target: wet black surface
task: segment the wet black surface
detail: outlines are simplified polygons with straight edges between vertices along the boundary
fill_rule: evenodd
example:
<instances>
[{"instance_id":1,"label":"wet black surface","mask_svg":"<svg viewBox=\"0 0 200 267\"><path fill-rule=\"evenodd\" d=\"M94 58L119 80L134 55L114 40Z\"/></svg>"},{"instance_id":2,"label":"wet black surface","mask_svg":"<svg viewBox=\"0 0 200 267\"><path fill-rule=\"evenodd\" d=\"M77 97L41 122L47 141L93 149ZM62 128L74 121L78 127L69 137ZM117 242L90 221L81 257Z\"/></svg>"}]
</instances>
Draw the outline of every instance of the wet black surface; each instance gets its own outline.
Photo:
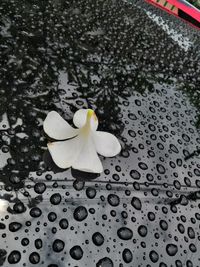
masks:
<instances>
[{"instance_id":1,"label":"wet black surface","mask_svg":"<svg viewBox=\"0 0 200 267\"><path fill-rule=\"evenodd\" d=\"M125 266L199 266L199 211L200 165L199 161L200 141L198 126L199 122L200 66L199 55L199 32L173 17L140 1L134 1L130 4L120 1L81 0L77 1L24 1L20 0L10 1L2 0L0 4L0 118L0 180L1 184L0 201L1 232L0 251L0 266L46 266L50 267L81 266L96 266L100 267ZM48 140L43 131L42 123L48 111L55 110L71 123L75 111L80 108L93 108L99 119L99 129L109 131L118 137L122 146L121 155L111 159L101 158L105 170L103 174L95 176L69 169L62 171L53 164L46 147ZM175 32L168 34L150 18L147 12L153 12L171 28L175 28L180 35L178 42L173 40ZM189 38L189 45L187 49L180 44L185 38Z\"/></svg>"}]
</instances>

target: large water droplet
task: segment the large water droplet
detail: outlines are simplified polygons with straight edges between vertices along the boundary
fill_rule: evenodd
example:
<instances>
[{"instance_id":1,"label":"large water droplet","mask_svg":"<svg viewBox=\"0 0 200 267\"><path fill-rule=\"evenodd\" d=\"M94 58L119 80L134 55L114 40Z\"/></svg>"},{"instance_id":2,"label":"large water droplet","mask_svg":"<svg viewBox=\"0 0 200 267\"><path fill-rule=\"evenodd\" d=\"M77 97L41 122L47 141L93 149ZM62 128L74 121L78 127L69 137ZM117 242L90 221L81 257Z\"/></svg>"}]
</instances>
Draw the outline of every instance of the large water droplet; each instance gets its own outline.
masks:
<instances>
[{"instance_id":1,"label":"large water droplet","mask_svg":"<svg viewBox=\"0 0 200 267\"><path fill-rule=\"evenodd\" d=\"M138 234L139 232L140 236L145 237L146 236L148 231L147 232L147 227L144 225L142 225L138 227Z\"/></svg>"},{"instance_id":2,"label":"large water droplet","mask_svg":"<svg viewBox=\"0 0 200 267\"><path fill-rule=\"evenodd\" d=\"M9 224L9 229L11 232L15 232L19 230L22 226L22 224L18 222L13 222Z\"/></svg>"},{"instance_id":3,"label":"large water droplet","mask_svg":"<svg viewBox=\"0 0 200 267\"><path fill-rule=\"evenodd\" d=\"M104 242L104 238L102 234L98 232L97 232L93 234L92 239L93 243L97 246L101 246Z\"/></svg>"},{"instance_id":4,"label":"large water droplet","mask_svg":"<svg viewBox=\"0 0 200 267\"><path fill-rule=\"evenodd\" d=\"M111 259L107 257L101 259L97 262L96 267L114 267L114 265Z\"/></svg>"},{"instance_id":5,"label":"large water droplet","mask_svg":"<svg viewBox=\"0 0 200 267\"><path fill-rule=\"evenodd\" d=\"M155 263L159 260L159 256L157 252L153 250L151 252L150 250L149 256L152 262Z\"/></svg>"},{"instance_id":6,"label":"large water droplet","mask_svg":"<svg viewBox=\"0 0 200 267\"><path fill-rule=\"evenodd\" d=\"M169 256L173 256L176 255L176 254L178 250L178 249L177 245L173 244L169 244L166 246L166 250Z\"/></svg>"},{"instance_id":7,"label":"large water droplet","mask_svg":"<svg viewBox=\"0 0 200 267\"><path fill-rule=\"evenodd\" d=\"M127 248L123 250L122 255L123 259L125 262L126 263L130 263L132 261L133 257L132 252L128 249Z\"/></svg>"},{"instance_id":8,"label":"large water droplet","mask_svg":"<svg viewBox=\"0 0 200 267\"><path fill-rule=\"evenodd\" d=\"M64 218L60 220L59 225L62 229L67 229L68 228L68 224L69 224L67 219Z\"/></svg>"},{"instance_id":9,"label":"large water droplet","mask_svg":"<svg viewBox=\"0 0 200 267\"><path fill-rule=\"evenodd\" d=\"M117 233L119 238L124 240L128 240L132 238L133 236L133 234L132 230L126 227L121 227L123 228L118 229Z\"/></svg>"},{"instance_id":10,"label":"large water droplet","mask_svg":"<svg viewBox=\"0 0 200 267\"><path fill-rule=\"evenodd\" d=\"M141 175L137 170L131 170L130 175L133 179L138 180L140 179Z\"/></svg>"},{"instance_id":11,"label":"large water droplet","mask_svg":"<svg viewBox=\"0 0 200 267\"><path fill-rule=\"evenodd\" d=\"M82 206L77 207L74 211L74 219L78 221L82 221L87 218L88 214L88 212L86 208Z\"/></svg>"},{"instance_id":12,"label":"large water droplet","mask_svg":"<svg viewBox=\"0 0 200 267\"><path fill-rule=\"evenodd\" d=\"M142 204L139 198L135 197L133 197L131 201L131 204L135 209L140 210L141 210L142 206Z\"/></svg>"},{"instance_id":13,"label":"large water droplet","mask_svg":"<svg viewBox=\"0 0 200 267\"><path fill-rule=\"evenodd\" d=\"M109 204L112 206L118 206L120 202L120 199L117 195L113 194L109 194L107 199Z\"/></svg>"},{"instance_id":14,"label":"large water droplet","mask_svg":"<svg viewBox=\"0 0 200 267\"><path fill-rule=\"evenodd\" d=\"M73 259L78 260L80 260L83 256L83 251L81 247L79 246L75 246L71 248L70 251L70 255Z\"/></svg>"},{"instance_id":15,"label":"large water droplet","mask_svg":"<svg viewBox=\"0 0 200 267\"><path fill-rule=\"evenodd\" d=\"M56 205L60 204L61 200L61 195L58 193L53 194L50 198L50 202L54 205Z\"/></svg>"},{"instance_id":16,"label":"large water droplet","mask_svg":"<svg viewBox=\"0 0 200 267\"><path fill-rule=\"evenodd\" d=\"M21 253L19 251L15 250L11 252L8 256L8 261L10 264L14 264L18 263L21 259Z\"/></svg>"},{"instance_id":17,"label":"large water droplet","mask_svg":"<svg viewBox=\"0 0 200 267\"><path fill-rule=\"evenodd\" d=\"M32 252L29 257L29 261L33 264L38 264L40 261L40 255L36 252Z\"/></svg>"},{"instance_id":18,"label":"large water droplet","mask_svg":"<svg viewBox=\"0 0 200 267\"><path fill-rule=\"evenodd\" d=\"M62 240L58 239L57 239L53 242L53 246L52 246L54 251L58 253L62 251L64 249L65 245L65 244Z\"/></svg>"}]
</instances>

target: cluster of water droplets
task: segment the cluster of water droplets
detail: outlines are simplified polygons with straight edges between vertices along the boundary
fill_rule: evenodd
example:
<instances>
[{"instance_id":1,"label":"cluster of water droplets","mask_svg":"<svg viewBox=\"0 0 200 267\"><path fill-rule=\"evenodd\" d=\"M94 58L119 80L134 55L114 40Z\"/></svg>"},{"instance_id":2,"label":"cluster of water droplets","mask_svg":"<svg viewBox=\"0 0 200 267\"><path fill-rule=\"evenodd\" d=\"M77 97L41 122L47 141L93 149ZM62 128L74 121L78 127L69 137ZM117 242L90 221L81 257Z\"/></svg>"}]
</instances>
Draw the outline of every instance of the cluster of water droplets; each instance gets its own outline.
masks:
<instances>
[{"instance_id":1,"label":"cluster of water droplets","mask_svg":"<svg viewBox=\"0 0 200 267\"><path fill-rule=\"evenodd\" d=\"M0 136L1 162L0 180L2 184L0 199L1 218L0 225L1 236L0 265L61 267L72 266L122 267L129 266L161 266L191 267L198 265L199 220L198 205L200 182L200 165L196 156L200 142L199 134L195 126L197 119L197 111L191 104L191 99L198 109L198 89L195 96L193 90L199 83L199 63L197 50L191 50L188 54L177 45L170 37L148 18L143 10L122 1L101 1L97 0L59 1L8 1L2 0L0 4L0 13L4 21L0 28L1 45L0 94L0 115L2 119ZM57 170L50 165L45 166L47 139L42 130L42 122L49 111L56 108L69 122L75 110L84 107L95 108L101 128L116 134L122 144L122 152L118 158L102 160L105 170L103 174L95 180L88 174L78 174L74 180L73 172ZM175 90L182 88L187 89L186 95Z\"/></svg>"}]
</instances>

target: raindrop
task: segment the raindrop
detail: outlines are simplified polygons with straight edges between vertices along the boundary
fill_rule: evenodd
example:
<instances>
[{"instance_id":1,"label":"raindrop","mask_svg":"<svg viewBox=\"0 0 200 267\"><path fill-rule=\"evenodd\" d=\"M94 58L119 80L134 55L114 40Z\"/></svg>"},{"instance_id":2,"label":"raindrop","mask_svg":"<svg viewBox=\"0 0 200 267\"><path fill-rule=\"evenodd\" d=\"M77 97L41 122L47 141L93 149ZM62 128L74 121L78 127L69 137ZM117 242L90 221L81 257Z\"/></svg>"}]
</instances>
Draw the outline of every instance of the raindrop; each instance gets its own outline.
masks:
<instances>
[{"instance_id":1,"label":"raindrop","mask_svg":"<svg viewBox=\"0 0 200 267\"><path fill-rule=\"evenodd\" d=\"M9 224L9 229L11 232L15 232L19 230L22 226L22 224L17 222L13 222Z\"/></svg>"},{"instance_id":2,"label":"raindrop","mask_svg":"<svg viewBox=\"0 0 200 267\"><path fill-rule=\"evenodd\" d=\"M15 250L11 252L8 256L8 261L10 264L14 264L18 263L21 259L21 253L19 251Z\"/></svg>"},{"instance_id":3,"label":"raindrop","mask_svg":"<svg viewBox=\"0 0 200 267\"><path fill-rule=\"evenodd\" d=\"M56 239L56 241L55 239L52 246L54 251L57 253L61 252L64 248L65 247L65 243L61 240L60 239Z\"/></svg>"},{"instance_id":4,"label":"raindrop","mask_svg":"<svg viewBox=\"0 0 200 267\"><path fill-rule=\"evenodd\" d=\"M174 244L169 244L166 246L166 250L169 256L173 256L176 255L177 251L178 251L178 247Z\"/></svg>"},{"instance_id":5,"label":"raindrop","mask_svg":"<svg viewBox=\"0 0 200 267\"><path fill-rule=\"evenodd\" d=\"M61 200L61 195L58 193L53 194L50 198L50 202L53 204L51 205L56 205L60 204Z\"/></svg>"},{"instance_id":6,"label":"raindrop","mask_svg":"<svg viewBox=\"0 0 200 267\"><path fill-rule=\"evenodd\" d=\"M2 230L6 228L6 225L5 224L0 222L0 230Z\"/></svg>"},{"instance_id":7,"label":"raindrop","mask_svg":"<svg viewBox=\"0 0 200 267\"><path fill-rule=\"evenodd\" d=\"M80 260L83 256L83 251L81 247L79 246L75 246L71 248L70 251L70 256L75 260Z\"/></svg>"},{"instance_id":8,"label":"raindrop","mask_svg":"<svg viewBox=\"0 0 200 267\"><path fill-rule=\"evenodd\" d=\"M147 164L143 162L139 162L138 165L142 170L147 170L148 168Z\"/></svg>"},{"instance_id":9,"label":"raindrop","mask_svg":"<svg viewBox=\"0 0 200 267\"><path fill-rule=\"evenodd\" d=\"M131 205L137 210L141 210L142 206L142 204L139 198L135 197L133 197L131 201Z\"/></svg>"},{"instance_id":10,"label":"raindrop","mask_svg":"<svg viewBox=\"0 0 200 267\"><path fill-rule=\"evenodd\" d=\"M28 238L24 238L21 240L21 244L24 246L26 246L30 243Z\"/></svg>"},{"instance_id":11,"label":"raindrop","mask_svg":"<svg viewBox=\"0 0 200 267\"><path fill-rule=\"evenodd\" d=\"M114 267L114 265L111 259L107 257L101 259L97 262L96 267Z\"/></svg>"},{"instance_id":12,"label":"raindrop","mask_svg":"<svg viewBox=\"0 0 200 267\"><path fill-rule=\"evenodd\" d=\"M98 232L97 232L93 234L92 239L93 243L97 246L101 246L104 242L104 238L102 234Z\"/></svg>"},{"instance_id":13,"label":"raindrop","mask_svg":"<svg viewBox=\"0 0 200 267\"><path fill-rule=\"evenodd\" d=\"M109 194L107 198L108 202L111 206L115 206L114 207L119 205L120 201L120 199L117 195L113 194Z\"/></svg>"},{"instance_id":14,"label":"raindrop","mask_svg":"<svg viewBox=\"0 0 200 267\"><path fill-rule=\"evenodd\" d=\"M40 239L36 239L35 242L35 246L37 249L41 249L43 245L43 241Z\"/></svg>"},{"instance_id":15,"label":"raindrop","mask_svg":"<svg viewBox=\"0 0 200 267\"><path fill-rule=\"evenodd\" d=\"M155 263L159 260L159 256L157 252L153 250L151 252L150 250L149 256L152 262Z\"/></svg>"},{"instance_id":16,"label":"raindrop","mask_svg":"<svg viewBox=\"0 0 200 267\"><path fill-rule=\"evenodd\" d=\"M154 221L155 219L155 214L152 212L148 212L148 218L150 221Z\"/></svg>"},{"instance_id":17,"label":"raindrop","mask_svg":"<svg viewBox=\"0 0 200 267\"><path fill-rule=\"evenodd\" d=\"M131 170L130 175L133 179L138 180L140 179L141 175L137 170Z\"/></svg>"},{"instance_id":18,"label":"raindrop","mask_svg":"<svg viewBox=\"0 0 200 267\"><path fill-rule=\"evenodd\" d=\"M142 225L138 227L138 234L139 232L140 236L145 237L146 236L148 231L147 232L147 227L144 225Z\"/></svg>"},{"instance_id":19,"label":"raindrop","mask_svg":"<svg viewBox=\"0 0 200 267\"><path fill-rule=\"evenodd\" d=\"M34 218L40 217L42 213L42 211L37 207L35 207L31 209L30 212L30 216Z\"/></svg>"},{"instance_id":20,"label":"raindrop","mask_svg":"<svg viewBox=\"0 0 200 267\"><path fill-rule=\"evenodd\" d=\"M195 237L195 233L193 228L192 227L188 227L188 231L187 231L189 238L194 239Z\"/></svg>"},{"instance_id":21,"label":"raindrop","mask_svg":"<svg viewBox=\"0 0 200 267\"><path fill-rule=\"evenodd\" d=\"M121 227L123 228L118 229L117 233L119 238L123 240L128 240L132 238L133 237L133 233L132 230L126 227Z\"/></svg>"},{"instance_id":22,"label":"raindrop","mask_svg":"<svg viewBox=\"0 0 200 267\"><path fill-rule=\"evenodd\" d=\"M57 218L57 214L53 212L50 212L48 215L48 219L50 222L54 222Z\"/></svg>"},{"instance_id":23,"label":"raindrop","mask_svg":"<svg viewBox=\"0 0 200 267\"><path fill-rule=\"evenodd\" d=\"M162 230L166 231L168 229L168 225L166 221L164 220L160 220L160 226Z\"/></svg>"},{"instance_id":24,"label":"raindrop","mask_svg":"<svg viewBox=\"0 0 200 267\"><path fill-rule=\"evenodd\" d=\"M46 185L43 183L36 183L34 187L34 189L37 194L41 194L45 192L44 191L46 190Z\"/></svg>"},{"instance_id":25,"label":"raindrop","mask_svg":"<svg viewBox=\"0 0 200 267\"><path fill-rule=\"evenodd\" d=\"M185 228L183 224L179 223L177 226L178 229L181 234L183 234L185 232Z\"/></svg>"},{"instance_id":26,"label":"raindrop","mask_svg":"<svg viewBox=\"0 0 200 267\"><path fill-rule=\"evenodd\" d=\"M40 255L36 252L32 252L29 257L29 261L33 264L38 264L40 260Z\"/></svg>"},{"instance_id":27,"label":"raindrop","mask_svg":"<svg viewBox=\"0 0 200 267\"><path fill-rule=\"evenodd\" d=\"M125 263L130 263L132 261L133 257L132 252L128 249L127 248L123 250L122 255L123 259Z\"/></svg>"},{"instance_id":28,"label":"raindrop","mask_svg":"<svg viewBox=\"0 0 200 267\"><path fill-rule=\"evenodd\" d=\"M86 190L86 194L89 199L91 199L95 198L96 194L96 190L94 188L90 187L89 186Z\"/></svg>"},{"instance_id":29,"label":"raindrop","mask_svg":"<svg viewBox=\"0 0 200 267\"><path fill-rule=\"evenodd\" d=\"M78 221L82 221L87 218L88 214L88 212L86 208L82 206L77 207L74 211L74 219Z\"/></svg>"},{"instance_id":30,"label":"raindrop","mask_svg":"<svg viewBox=\"0 0 200 267\"><path fill-rule=\"evenodd\" d=\"M21 213L25 212L26 210L26 209L23 203L22 202L18 202L14 204L13 209L15 212L16 213L20 214Z\"/></svg>"},{"instance_id":31,"label":"raindrop","mask_svg":"<svg viewBox=\"0 0 200 267\"><path fill-rule=\"evenodd\" d=\"M73 186L75 190L80 191L84 188L85 182L83 181L76 180L73 182Z\"/></svg>"},{"instance_id":32,"label":"raindrop","mask_svg":"<svg viewBox=\"0 0 200 267\"><path fill-rule=\"evenodd\" d=\"M195 245L196 244L190 244L189 247L190 251L194 253L198 250L197 249Z\"/></svg>"},{"instance_id":33,"label":"raindrop","mask_svg":"<svg viewBox=\"0 0 200 267\"><path fill-rule=\"evenodd\" d=\"M67 219L64 218L60 220L59 225L62 229L67 229L69 224Z\"/></svg>"},{"instance_id":34,"label":"raindrop","mask_svg":"<svg viewBox=\"0 0 200 267\"><path fill-rule=\"evenodd\" d=\"M164 174L165 173L165 169L163 165L159 164L156 165L157 170L160 174Z\"/></svg>"}]
</instances>

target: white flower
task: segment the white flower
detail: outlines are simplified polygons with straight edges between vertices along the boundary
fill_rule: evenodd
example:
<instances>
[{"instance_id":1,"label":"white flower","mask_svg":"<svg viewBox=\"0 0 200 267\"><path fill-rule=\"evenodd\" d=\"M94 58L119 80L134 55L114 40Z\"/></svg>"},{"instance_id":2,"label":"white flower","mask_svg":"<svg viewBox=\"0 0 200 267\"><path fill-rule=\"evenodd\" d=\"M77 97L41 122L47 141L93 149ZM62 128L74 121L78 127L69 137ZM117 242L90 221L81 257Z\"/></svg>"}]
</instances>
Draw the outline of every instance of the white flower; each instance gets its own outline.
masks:
<instances>
[{"instance_id":1,"label":"white flower","mask_svg":"<svg viewBox=\"0 0 200 267\"><path fill-rule=\"evenodd\" d=\"M53 111L49 113L44 121L43 128L47 135L52 138L59 141L48 143L48 148L53 160L58 167L63 168L67 168L71 167L75 169L87 172L95 173L99 173L103 172L103 167L98 155L99 154L105 157L112 157L117 155L121 151L121 147L119 142L117 138L113 135L109 133L101 131L97 131L98 124L98 120L93 110L89 109L80 109L75 113L73 118L73 122L77 129L70 126L57 112Z\"/></svg>"}]
</instances>

